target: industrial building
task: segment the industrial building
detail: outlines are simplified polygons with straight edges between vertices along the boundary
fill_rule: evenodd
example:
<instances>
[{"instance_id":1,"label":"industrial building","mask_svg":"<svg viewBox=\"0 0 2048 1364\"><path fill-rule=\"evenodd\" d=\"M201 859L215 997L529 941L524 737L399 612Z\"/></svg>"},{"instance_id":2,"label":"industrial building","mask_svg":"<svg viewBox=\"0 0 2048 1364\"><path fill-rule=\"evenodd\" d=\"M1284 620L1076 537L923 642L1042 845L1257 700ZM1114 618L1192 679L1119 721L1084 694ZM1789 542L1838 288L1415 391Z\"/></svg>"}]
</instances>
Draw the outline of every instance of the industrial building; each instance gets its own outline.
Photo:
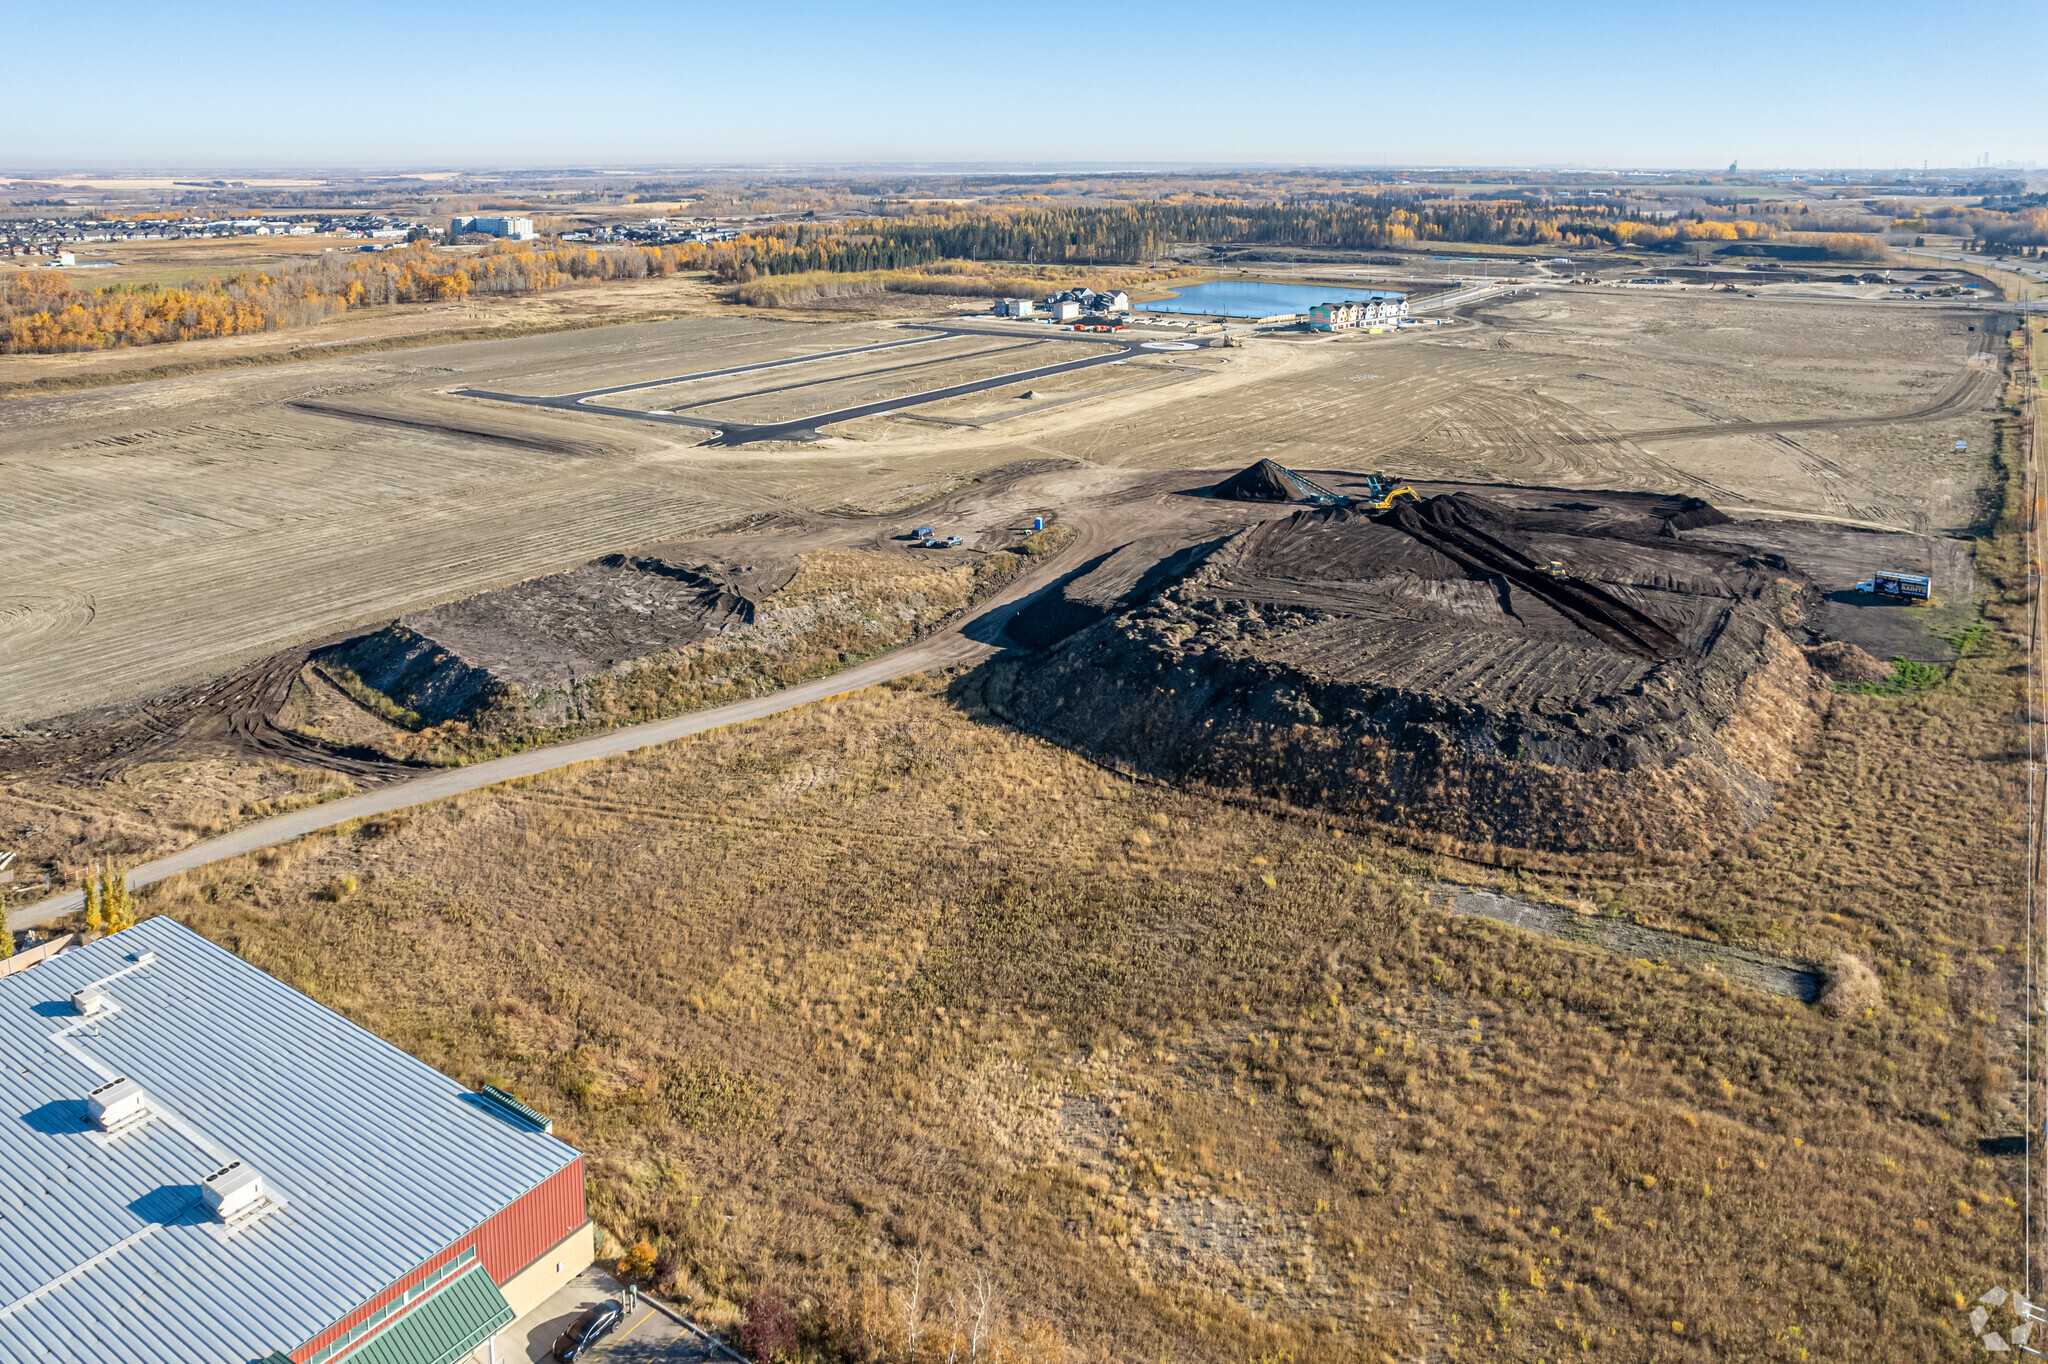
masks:
<instances>
[{"instance_id":1,"label":"industrial building","mask_svg":"<svg viewBox=\"0 0 2048 1364\"><path fill-rule=\"evenodd\" d=\"M511 1347L522 1318L591 1263L593 1234L585 1212L582 1160L541 1115L496 1091L473 1092L168 918L158 917L0 980L0 1105L0 1359L52 1364L447 1364L525 1357Z\"/></svg>"},{"instance_id":2,"label":"industrial building","mask_svg":"<svg viewBox=\"0 0 2048 1364\"><path fill-rule=\"evenodd\" d=\"M518 217L458 217L451 220L450 232L454 234L477 233L512 240L530 240L536 236L531 219Z\"/></svg>"},{"instance_id":3,"label":"industrial building","mask_svg":"<svg viewBox=\"0 0 2048 1364\"><path fill-rule=\"evenodd\" d=\"M1379 296L1361 300L1346 300L1313 305L1305 316L1302 326L1315 331L1328 331L1393 326L1406 318L1408 310L1406 298L1401 296Z\"/></svg>"}]
</instances>

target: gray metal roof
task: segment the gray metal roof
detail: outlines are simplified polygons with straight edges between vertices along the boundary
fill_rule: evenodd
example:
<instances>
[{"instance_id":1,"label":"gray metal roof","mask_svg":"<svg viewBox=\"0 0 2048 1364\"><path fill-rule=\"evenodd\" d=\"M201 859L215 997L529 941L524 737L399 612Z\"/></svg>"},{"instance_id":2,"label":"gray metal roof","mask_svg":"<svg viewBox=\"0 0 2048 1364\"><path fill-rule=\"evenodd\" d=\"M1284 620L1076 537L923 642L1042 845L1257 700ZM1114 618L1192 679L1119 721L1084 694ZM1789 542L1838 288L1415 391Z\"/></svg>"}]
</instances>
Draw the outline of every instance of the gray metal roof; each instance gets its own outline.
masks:
<instances>
[{"instance_id":1,"label":"gray metal roof","mask_svg":"<svg viewBox=\"0 0 2048 1364\"><path fill-rule=\"evenodd\" d=\"M293 1349L576 1159L572 1147L500 1116L457 1083L169 919L160 917L0 981L0 1359L13 1364L236 1364ZM232 1158L254 1166L272 1196L272 1209L231 1230L208 1214L198 1183ZM147 1094L153 1120L110 1138L90 1124L84 1095L115 1075L134 1079ZM71 992L103 980L113 1008L92 1019L72 1012ZM154 950L151 965L130 958Z\"/></svg>"}]
</instances>

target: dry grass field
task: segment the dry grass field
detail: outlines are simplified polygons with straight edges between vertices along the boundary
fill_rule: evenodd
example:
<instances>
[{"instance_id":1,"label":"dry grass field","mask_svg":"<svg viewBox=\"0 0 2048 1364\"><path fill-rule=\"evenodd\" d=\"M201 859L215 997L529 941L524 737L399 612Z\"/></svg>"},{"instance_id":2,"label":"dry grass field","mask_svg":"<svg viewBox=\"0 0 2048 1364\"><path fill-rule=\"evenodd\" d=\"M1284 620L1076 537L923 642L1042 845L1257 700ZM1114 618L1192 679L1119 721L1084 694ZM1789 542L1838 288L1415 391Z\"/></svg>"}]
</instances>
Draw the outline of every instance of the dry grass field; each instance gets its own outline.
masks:
<instances>
[{"instance_id":1,"label":"dry grass field","mask_svg":"<svg viewBox=\"0 0 2048 1364\"><path fill-rule=\"evenodd\" d=\"M796 1303L811 1345L849 1358L902 1359L911 1257L923 1256L925 1333L918 1357L939 1360L973 1283L986 1274L1022 1356L1147 1359L1554 1358L1960 1358L1974 1346L1958 1306L2014 1270L2016 1171L1976 1153L1977 1136L2009 1130L2019 1028L2011 817L2013 655L1989 648L1925 700L1847 699L1836 709L1809 792L1694 882L1526 880L1511 885L1825 962L1849 952L1876 984L1817 1009L1735 988L1712 972L1603 956L1423 909L1413 885L1474 870L1115 777L950 702L941 681L870 692L674 746L420 810L167 883L148 900L452 1074L514 1086L592 1155L594 1211L615 1237L657 1242L664 1284L721 1322L764 1287ZM1940 797L1922 820L1888 818L1907 791Z\"/></svg>"}]
</instances>

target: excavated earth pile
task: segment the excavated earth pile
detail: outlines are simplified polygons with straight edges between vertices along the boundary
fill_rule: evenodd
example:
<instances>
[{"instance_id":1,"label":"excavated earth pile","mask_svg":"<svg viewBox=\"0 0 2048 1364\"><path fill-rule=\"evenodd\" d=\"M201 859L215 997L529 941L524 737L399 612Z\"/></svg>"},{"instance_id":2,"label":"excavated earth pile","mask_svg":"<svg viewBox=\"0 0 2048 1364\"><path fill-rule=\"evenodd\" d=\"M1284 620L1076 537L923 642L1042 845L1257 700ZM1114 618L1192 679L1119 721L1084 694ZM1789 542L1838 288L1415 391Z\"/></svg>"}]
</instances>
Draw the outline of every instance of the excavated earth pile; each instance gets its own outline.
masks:
<instances>
[{"instance_id":1,"label":"excavated earth pile","mask_svg":"<svg viewBox=\"0 0 2048 1364\"><path fill-rule=\"evenodd\" d=\"M1554 501L1502 490L1500 497L1455 492L1374 514L1350 507L1303 510L1165 560L1151 585L1128 567L1097 589L1085 573L1022 613L1011 634L1026 644L1069 625L1075 630L1040 657L992 666L982 687L991 709L1006 719L1133 772L1203 785L1388 829L1462 855L1563 854L1617 861L1696 859L1763 818L1818 730L1817 679L1784 629L1815 591L1784 559L1752 547L1689 542L1685 533L1729 520L1698 499L1575 493Z\"/></svg>"},{"instance_id":2,"label":"excavated earth pile","mask_svg":"<svg viewBox=\"0 0 2048 1364\"><path fill-rule=\"evenodd\" d=\"M416 613L319 656L320 663L346 665L367 685L430 723L473 716L512 695L540 723L560 721L575 683L754 622L757 603L734 588L712 565L685 566L656 557L614 555L569 570Z\"/></svg>"},{"instance_id":3,"label":"excavated earth pile","mask_svg":"<svg viewBox=\"0 0 2048 1364\"><path fill-rule=\"evenodd\" d=\"M1280 502L1311 501L1316 500L1299 475L1270 459L1262 459L1211 489L1212 496L1226 500Z\"/></svg>"}]
</instances>

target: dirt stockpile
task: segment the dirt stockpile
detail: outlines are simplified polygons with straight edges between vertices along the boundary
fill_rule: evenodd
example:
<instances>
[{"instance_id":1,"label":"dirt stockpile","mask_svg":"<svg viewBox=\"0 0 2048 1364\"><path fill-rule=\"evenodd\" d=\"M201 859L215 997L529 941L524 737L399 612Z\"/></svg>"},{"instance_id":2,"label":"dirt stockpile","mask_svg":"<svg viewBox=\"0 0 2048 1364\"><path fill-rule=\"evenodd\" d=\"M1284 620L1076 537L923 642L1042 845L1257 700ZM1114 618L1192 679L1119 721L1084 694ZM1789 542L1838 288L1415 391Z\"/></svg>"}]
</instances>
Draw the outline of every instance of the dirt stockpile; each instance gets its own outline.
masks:
<instances>
[{"instance_id":1,"label":"dirt stockpile","mask_svg":"<svg viewBox=\"0 0 2048 1364\"><path fill-rule=\"evenodd\" d=\"M1346 508L1309 508L1186 555L1155 589L1117 593L1092 592L1085 575L1062 587L1068 602L1113 595L1118 608L1066 638L1043 657L992 668L984 692L998 714L1128 770L1242 793L1386 827L1450 850L1487 856L1511 850L1626 860L1696 858L1764 817L1817 727L1814 674L1783 626L1814 591L1784 559L1749 547L1687 541L1687 530L1727 520L1698 499L1622 494L1500 492L1447 494L1378 514Z\"/></svg>"},{"instance_id":2,"label":"dirt stockpile","mask_svg":"<svg viewBox=\"0 0 2048 1364\"><path fill-rule=\"evenodd\" d=\"M828 547L783 554L758 538L733 537L606 559L404 618L383 629L315 654L278 718L301 739L416 763L447 764L758 695L823 676L909 641L1015 577L1030 551L942 555ZM699 558L708 543L735 557Z\"/></svg>"},{"instance_id":3,"label":"dirt stockpile","mask_svg":"<svg viewBox=\"0 0 2048 1364\"><path fill-rule=\"evenodd\" d=\"M469 716L512 687L550 720L573 684L755 621L756 602L736 592L710 565L686 567L657 558L633 558L615 554L579 567L411 615L337 649L322 659L349 667L363 682L430 724Z\"/></svg>"},{"instance_id":4,"label":"dirt stockpile","mask_svg":"<svg viewBox=\"0 0 2048 1364\"><path fill-rule=\"evenodd\" d=\"M1213 488L1213 496L1230 500L1283 502L1316 500L1298 475L1271 459L1262 459Z\"/></svg>"},{"instance_id":5,"label":"dirt stockpile","mask_svg":"<svg viewBox=\"0 0 2048 1364\"><path fill-rule=\"evenodd\" d=\"M1146 599L1180 577L1226 541L1221 538L1190 545L1185 536L1161 535L1140 539L1092 559L1037 596L1006 625L1005 633L1011 640L1030 648L1041 648L1057 642L1119 610Z\"/></svg>"},{"instance_id":6,"label":"dirt stockpile","mask_svg":"<svg viewBox=\"0 0 2048 1364\"><path fill-rule=\"evenodd\" d=\"M1893 674L1891 666L1881 662L1856 644L1846 641L1831 641L1821 645L1808 647L1805 651L1809 664L1818 671L1839 682L1873 682L1885 680Z\"/></svg>"}]
</instances>

